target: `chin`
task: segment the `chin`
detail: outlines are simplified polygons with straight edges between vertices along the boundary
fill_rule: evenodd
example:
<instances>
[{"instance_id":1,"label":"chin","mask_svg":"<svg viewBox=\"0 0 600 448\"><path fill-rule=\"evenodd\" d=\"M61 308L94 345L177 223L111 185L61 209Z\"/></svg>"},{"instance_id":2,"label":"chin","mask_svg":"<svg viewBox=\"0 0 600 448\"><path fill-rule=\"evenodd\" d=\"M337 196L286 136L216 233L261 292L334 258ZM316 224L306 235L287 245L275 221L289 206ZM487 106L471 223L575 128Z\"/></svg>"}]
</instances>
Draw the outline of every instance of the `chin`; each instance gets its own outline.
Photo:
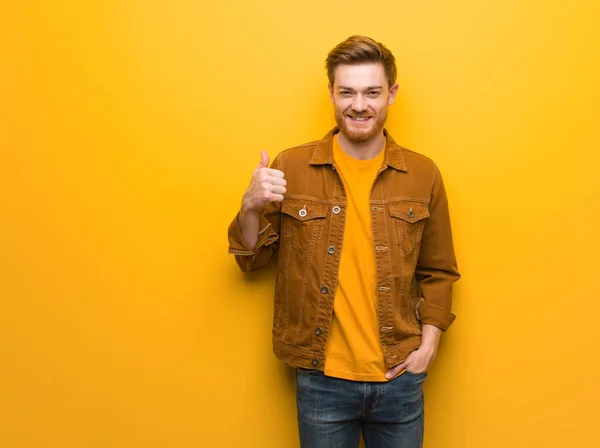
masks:
<instances>
[{"instance_id":1,"label":"chin","mask_svg":"<svg viewBox=\"0 0 600 448\"><path fill-rule=\"evenodd\" d=\"M354 141L365 141L372 137L372 134L367 132L355 132L349 131L351 132L345 132L346 137L351 140Z\"/></svg>"},{"instance_id":2,"label":"chin","mask_svg":"<svg viewBox=\"0 0 600 448\"><path fill-rule=\"evenodd\" d=\"M368 129L354 129L346 126L340 127L343 134L350 140L360 142L368 140L377 134L378 130L373 126Z\"/></svg>"}]
</instances>

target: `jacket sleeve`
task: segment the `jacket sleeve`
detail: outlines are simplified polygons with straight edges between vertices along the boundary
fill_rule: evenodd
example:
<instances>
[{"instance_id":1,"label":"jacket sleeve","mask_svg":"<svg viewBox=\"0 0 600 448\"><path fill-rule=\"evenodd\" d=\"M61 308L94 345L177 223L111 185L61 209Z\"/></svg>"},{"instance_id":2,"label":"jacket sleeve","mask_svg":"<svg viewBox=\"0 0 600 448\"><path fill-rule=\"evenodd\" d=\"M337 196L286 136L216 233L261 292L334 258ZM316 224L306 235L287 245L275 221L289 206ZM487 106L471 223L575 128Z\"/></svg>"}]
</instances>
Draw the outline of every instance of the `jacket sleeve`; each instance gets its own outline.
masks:
<instances>
[{"instance_id":1,"label":"jacket sleeve","mask_svg":"<svg viewBox=\"0 0 600 448\"><path fill-rule=\"evenodd\" d=\"M228 228L228 235L229 245L228 252L234 255L238 265L243 272L250 273L265 266L274 254L278 251L281 214L281 203L271 201L259 218L259 231L257 243L255 249L250 249L245 243L239 223L240 212L238 212ZM271 168L280 169L280 160L278 156L272 163Z\"/></svg>"},{"instance_id":2,"label":"jacket sleeve","mask_svg":"<svg viewBox=\"0 0 600 448\"><path fill-rule=\"evenodd\" d=\"M442 178L437 166L434 166L433 184L430 205L430 216L424 227L419 256L416 268L416 274L420 289L422 298L417 307L417 312L422 324L429 324L446 331L455 319L455 315L451 312L453 283L460 279L454 251L451 227L447 197Z\"/></svg>"}]
</instances>

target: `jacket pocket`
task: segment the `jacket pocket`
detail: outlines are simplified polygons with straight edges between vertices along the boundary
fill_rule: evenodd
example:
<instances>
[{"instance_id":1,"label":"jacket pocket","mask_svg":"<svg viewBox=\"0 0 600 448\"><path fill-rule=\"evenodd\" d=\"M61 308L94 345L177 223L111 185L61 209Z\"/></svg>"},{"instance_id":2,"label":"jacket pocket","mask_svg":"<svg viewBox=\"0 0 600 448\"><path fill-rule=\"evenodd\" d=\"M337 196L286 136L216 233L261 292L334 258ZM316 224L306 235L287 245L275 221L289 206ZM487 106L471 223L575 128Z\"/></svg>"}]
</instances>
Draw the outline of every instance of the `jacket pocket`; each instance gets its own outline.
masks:
<instances>
[{"instance_id":1,"label":"jacket pocket","mask_svg":"<svg viewBox=\"0 0 600 448\"><path fill-rule=\"evenodd\" d=\"M426 220L430 216L428 206L428 204L422 202L407 200L393 202L388 204L390 214L393 224L395 234L396 244L402 249L405 254L409 254L420 244L422 235Z\"/></svg>"},{"instance_id":2,"label":"jacket pocket","mask_svg":"<svg viewBox=\"0 0 600 448\"><path fill-rule=\"evenodd\" d=\"M282 204L283 224L284 228L282 244L288 244L301 251L305 251L315 246L320 238L325 219L327 215L329 204L313 200L298 198L284 199Z\"/></svg>"}]
</instances>

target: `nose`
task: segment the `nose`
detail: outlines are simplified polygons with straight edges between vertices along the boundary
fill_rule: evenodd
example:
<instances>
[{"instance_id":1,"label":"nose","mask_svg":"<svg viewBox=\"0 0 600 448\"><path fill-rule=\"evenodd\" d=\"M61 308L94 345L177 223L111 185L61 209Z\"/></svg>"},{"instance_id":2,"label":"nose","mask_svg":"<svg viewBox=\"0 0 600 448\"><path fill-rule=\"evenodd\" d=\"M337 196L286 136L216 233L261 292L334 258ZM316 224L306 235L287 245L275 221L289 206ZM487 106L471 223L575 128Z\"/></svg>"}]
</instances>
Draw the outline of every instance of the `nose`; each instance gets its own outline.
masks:
<instances>
[{"instance_id":1,"label":"nose","mask_svg":"<svg viewBox=\"0 0 600 448\"><path fill-rule=\"evenodd\" d=\"M367 109L367 105L365 99L362 94L358 94L356 95L355 95L353 100L352 107L356 112L362 112L366 110Z\"/></svg>"}]
</instances>

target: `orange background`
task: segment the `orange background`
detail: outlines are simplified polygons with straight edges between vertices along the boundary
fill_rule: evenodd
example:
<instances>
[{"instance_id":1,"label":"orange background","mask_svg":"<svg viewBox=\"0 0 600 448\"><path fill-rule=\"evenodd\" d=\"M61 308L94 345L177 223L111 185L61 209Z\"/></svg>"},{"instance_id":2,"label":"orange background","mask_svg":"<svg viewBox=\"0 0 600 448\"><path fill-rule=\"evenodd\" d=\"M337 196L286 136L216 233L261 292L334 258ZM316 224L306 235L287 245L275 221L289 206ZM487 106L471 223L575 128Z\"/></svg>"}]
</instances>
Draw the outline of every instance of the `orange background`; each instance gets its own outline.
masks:
<instances>
[{"instance_id":1,"label":"orange background","mask_svg":"<svg viewBox=\"0 0 600 448\"><path fill-rule=\"evenodd\" d=\"M0 8L0 421L0 446L8 448L154 447L297 447L294 387L292 373L273 357L270 345L273 269L246 279L227 252L226 231L264 147L273 158L282 149L321 137L334 124L323 65L328 50L351 34L367 34L385 43L397 55L400 90L387 124L396 141L433 158L442 169L450 198L457 254L463 278L455 288L456 323L443 338L438 358L426 383L426 448L463 448L596 446L600 380L597 356L600 280L599 134L600 70L597 2L385 1L366 4L358 1L250 2L130 1L62 2L5 2Z\"/></svg>"}]
</instances>

